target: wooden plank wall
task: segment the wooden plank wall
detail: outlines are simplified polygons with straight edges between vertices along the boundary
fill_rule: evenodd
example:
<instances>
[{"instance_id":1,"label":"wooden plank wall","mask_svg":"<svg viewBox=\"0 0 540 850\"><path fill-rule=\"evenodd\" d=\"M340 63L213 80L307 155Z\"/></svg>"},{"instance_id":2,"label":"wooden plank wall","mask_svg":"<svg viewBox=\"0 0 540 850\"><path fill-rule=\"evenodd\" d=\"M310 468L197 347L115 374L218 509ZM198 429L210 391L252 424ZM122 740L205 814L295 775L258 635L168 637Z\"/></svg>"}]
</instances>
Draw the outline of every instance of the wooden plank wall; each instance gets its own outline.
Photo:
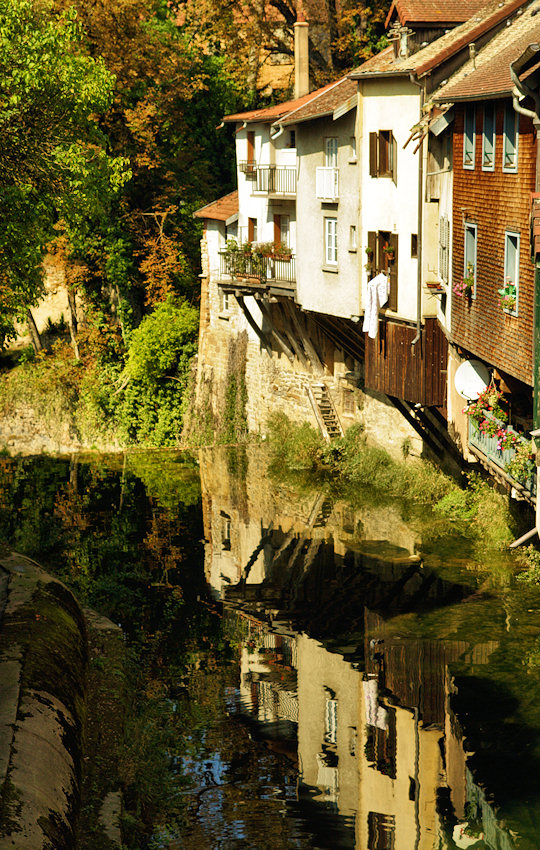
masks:
<instances>
[{"instance_id":1,"label":"wooden plank wall","mask_svg":"<svg viewBox=\"0 0 540 850\"><path fill-rule=\"evenodd\" d=\"M425 406L445 407L448 348L448 343L436 319L425 319L421 340L413 348L411 344L416 334L416 328L390 321L379 321L379 335L373 340L366 337L365 372L365 385L367 389L375 390L411 403L419 403Z\"/></svg>"}]
</instances>

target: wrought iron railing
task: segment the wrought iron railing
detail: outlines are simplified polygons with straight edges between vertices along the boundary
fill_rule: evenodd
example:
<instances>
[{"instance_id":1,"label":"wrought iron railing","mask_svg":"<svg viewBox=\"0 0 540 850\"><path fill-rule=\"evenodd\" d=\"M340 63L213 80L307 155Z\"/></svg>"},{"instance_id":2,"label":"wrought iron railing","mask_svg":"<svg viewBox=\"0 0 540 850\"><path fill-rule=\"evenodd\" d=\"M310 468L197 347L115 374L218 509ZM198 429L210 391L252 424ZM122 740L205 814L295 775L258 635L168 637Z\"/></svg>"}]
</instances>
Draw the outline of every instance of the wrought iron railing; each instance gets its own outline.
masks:
<instances>
[{"instance_id":1,"label":"wrought iron railing","mask_svg":"<svg viewBox=\"0 0 540 850\"><path fill-rule=\"evenodd\" d=\"M258 166L256 170L256 181L254 191L264 193L275 194L294 195L296 192L296 166Z\"/></svg>"},{"instance_id":2,"label":"wrought iron railing","mask_svg":"<svg viewBox=\"0 0 540 850\"><path fill-rule=\"evenodd\" d=\"M220 253L220 275L221 279L228 277L232 279L255 284L253 285L265 284L269 282L294 284L296 280L295 259L292 255L290 259L275 257L265 257L255 254L245 254L240 251L227 252Z\"/></svg>"},{"instance_id":3,"label":"wrought iron railing","mask_svg":"<svg viewBox=\"0 0 540 850\"><path fill-rule=\"evenodd\" d=\"M479 451L490 461L508 474L506 468L517 452L514 448L502 449L497 448L499 440L498 436L490 436L483 433L476 427L474 422L469 416L468 429L468 437L469 445L474 447ZM536 496L536 475L532 474L527 480L518 482L530 492L532 496ZM520 441L524 441L524 437L509 426L504 423L500 422L501 427L507 432L514 434ZM494 418L486 411L486 418Z\"/></svg>"}]
</instances>

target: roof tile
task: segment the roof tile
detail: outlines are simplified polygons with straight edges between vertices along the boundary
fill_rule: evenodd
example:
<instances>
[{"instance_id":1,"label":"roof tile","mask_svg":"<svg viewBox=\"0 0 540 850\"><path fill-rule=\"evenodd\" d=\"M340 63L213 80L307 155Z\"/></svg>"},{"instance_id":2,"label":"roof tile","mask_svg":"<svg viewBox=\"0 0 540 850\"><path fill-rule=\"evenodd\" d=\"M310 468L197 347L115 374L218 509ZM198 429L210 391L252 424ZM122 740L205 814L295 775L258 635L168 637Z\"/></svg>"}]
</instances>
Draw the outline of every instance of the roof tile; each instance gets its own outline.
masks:
<instances>
[{"instance_id":1,"label":"roof tile","mask_svg":"<svg viewBox=\"0 0 540 850\"><path fill-rule=\"evenodd\" d=\"M238 213L239 209L238 190L236 190L214 201L199 209L193 213L194 217L213 220L226 221L232 216Z\"/></svg>"}]
</instances>

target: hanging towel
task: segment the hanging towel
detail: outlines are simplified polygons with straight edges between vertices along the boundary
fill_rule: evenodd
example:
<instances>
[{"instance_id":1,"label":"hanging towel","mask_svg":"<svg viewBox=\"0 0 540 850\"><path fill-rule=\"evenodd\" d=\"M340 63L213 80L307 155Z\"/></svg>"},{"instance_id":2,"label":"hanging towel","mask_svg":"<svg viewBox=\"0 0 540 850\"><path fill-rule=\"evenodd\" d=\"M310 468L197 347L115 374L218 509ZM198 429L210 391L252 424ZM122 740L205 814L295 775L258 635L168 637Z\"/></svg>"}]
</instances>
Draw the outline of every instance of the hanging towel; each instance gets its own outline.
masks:
<instances>
[{"instance_id":1,"label":"hanging towel","mask_svg":"<svg viewBox=\"0 0 540 850\"><path fill-rule=\"evenodd\" d=\"M378 331L378 321L380 308L385 305L388 299L389 289L389 281L387 276L383 273L379 273L377 276L368 282L367 291L367 295L363 325L362 330L368 333L369 338L376 338Z\"/></svg>"},{"instance_id":2,"label":"hanging towel","mask_svg":"<svg viewBox=\"0 0 540 850\"><path fill-rule=\"evenodd\" d=\"M364 699L365 703L366 721L367 725L373 726L385 731L388 729L387 712L385 708L381 706L378 700L378 683L376 679L371 679L363 681Z\"/></svg>"}]
</instances>

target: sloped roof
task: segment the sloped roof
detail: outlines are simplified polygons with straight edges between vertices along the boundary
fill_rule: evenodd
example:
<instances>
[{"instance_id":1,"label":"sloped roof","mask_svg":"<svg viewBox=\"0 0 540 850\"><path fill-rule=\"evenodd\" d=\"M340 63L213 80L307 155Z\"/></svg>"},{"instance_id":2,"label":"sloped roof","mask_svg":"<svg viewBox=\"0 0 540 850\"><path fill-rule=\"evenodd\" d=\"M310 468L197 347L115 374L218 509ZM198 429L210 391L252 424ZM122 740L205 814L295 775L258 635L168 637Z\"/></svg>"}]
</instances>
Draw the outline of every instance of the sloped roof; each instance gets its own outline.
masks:
<instances>
[{"instance_id":1,"label":"sloped roof","mask_svg":"<svg viewBox=\"0 0 540 850\"><path fill-rule=\"evenodd\" d=\"M477 55L474 60L468 60L446 85L439 88L434 99L440 102L453 102L459 100L469 100L508 95L512 92L513 84L510 73L510 63L519 58L529 44L540 41L540 16L535 16L535 11L539 8L537 3L535 7L531 7L494 37Z\"/></svg>"},{"instance_id":2,"label":"sloped roof","mask_svg":"<svg viewBox=\"0 0 540 850\"><path fill-rule=\"evenodd\" d=\"M484 0L445 0L408 0L393 0L386 21L387 28L395 10L401 24L405 25L426 24L458 24L466 21L484 5Z\"/></svg>"},{"instance_id":3,"label":"sloped roof","mask_svg":"<svg viewBox=\"0 0 540 850\"><path fill-rule=\"evenodd\" d=\"M357 90L357 82L345 76L333 84L313 93L315 96L306 103L289 112L279 123L286 125L298 123L331 114L339 107L347 103L349 99L356 96Z\"/></svg>"},{"instance_id":4,"label":"sloped roof","mask_svg":"<svg viewBox=\"0 0 540 850\"><path fill-rule=\"evenodd\" d=\"M456 27L417 52L406 58L394 57L392 46L366 61L349 75L354 79L362 79L380 76L407 75L413 72L419 77L427 73L465 48L470 43L478 39L525 6L531 0L490 0L466 22Z\"/></svg>"},{"instance_id":5,"label":"sloped roof","mask_svg":"<svg viewBox=\"0 0 540 850\"><path fill-rule=\"evenodd\" d=\"M226 221L234 215L238 213L239 209L238 190L236 190L210 203L194 212L192 216L204 219L209 219L213 220Z\"/></svg>"},{"instance_id":6,"label":"sloped roof","mask_svg":"<svg viewBox=\"0 0 540 850\"><path fill-rule=\"evenodd\" d=\"M249 123L258 122L273 122L290 112L306 104L328 89L336 85L336 83L331 83L323 88L305 95L297 99L288 101L268 107L224 116L223 122L245 122Z\"/></svg>"}]
</instances>

